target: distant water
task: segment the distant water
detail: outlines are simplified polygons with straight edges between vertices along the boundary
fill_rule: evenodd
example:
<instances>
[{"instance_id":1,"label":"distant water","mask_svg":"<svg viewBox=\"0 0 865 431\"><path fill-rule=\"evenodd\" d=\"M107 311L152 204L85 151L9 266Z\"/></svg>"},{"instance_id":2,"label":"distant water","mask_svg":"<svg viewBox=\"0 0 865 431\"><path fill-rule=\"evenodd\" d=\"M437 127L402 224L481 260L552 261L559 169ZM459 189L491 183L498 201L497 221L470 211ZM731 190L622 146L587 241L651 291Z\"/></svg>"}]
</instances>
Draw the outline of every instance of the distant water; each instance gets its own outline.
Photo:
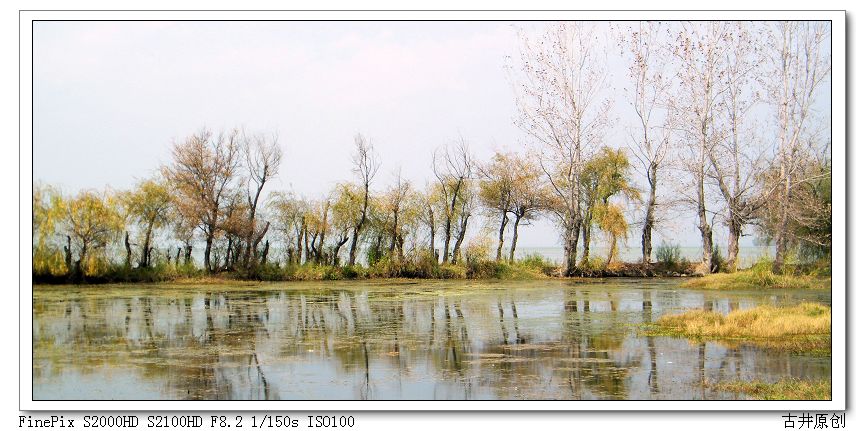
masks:
<instances>
[{"instance_id":1,"label":"distant water","mask_svg":"<svg viewBox=\"0 0 865 431\"><path fill-rule=\"evenodd\" d=\"M764 257L773 258L775 251L775 246L741 246L739 252L740 267L749 267ZM517 247L516 252L517 258L538 254L556 263L562 263L564 254L562 247ZM640 260L642 252L640 247L627 247L619 249L619 260L626 262L636 262ZM692 261L698 261L701 257L702 247L680 247L680 251L683 257ZM606 258L606 249L602 248L591 255ZM726 247L719 247L723 257L727 252ZM654 254L658 247L654 247L652 259L655 260Z\"/></svg>"}]
</instances>

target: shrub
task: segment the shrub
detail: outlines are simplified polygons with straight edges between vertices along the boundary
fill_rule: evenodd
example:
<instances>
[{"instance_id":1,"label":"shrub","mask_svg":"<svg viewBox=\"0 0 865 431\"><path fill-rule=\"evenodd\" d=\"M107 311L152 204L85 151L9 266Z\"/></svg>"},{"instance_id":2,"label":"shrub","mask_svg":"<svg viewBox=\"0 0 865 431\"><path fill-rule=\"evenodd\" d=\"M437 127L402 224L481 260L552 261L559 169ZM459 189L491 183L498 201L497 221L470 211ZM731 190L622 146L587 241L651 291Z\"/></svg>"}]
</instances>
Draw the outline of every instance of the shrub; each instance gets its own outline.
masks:
<instances>
[{"instance_id":1,"label":"shrub","mask_svg":"<svg viewBox=\"0 0 865 431\"><path fill-rule=\"evenodd\" d=\"M722 272L729 272L729 268L725 259L721 254L720 249L716 243L712 248L711 259L711 272L715 273Z\"/></svg>"},{"instance_id":2,"label":"shrub","mask_svg":"<svg viewBox=\"0 0 865 431\"><path fill-rule=\"evenodd\" d=\"M548 276L555 274L559 266L550 260L538 253L534 253L526 256L516 262L515 266L523 268L532 272L542 274Z\"/></svg>"},{"instance_id":3,"label":"shrub","mask_svg":"<svg viewBox=\"0 0 865 431\"><path fill-rule=\"evenodd\" d=\"M655 250L656 259L663 269L674 272L685 272L688 266L688 262L681 254L681 250L679 244L673 245L663 241L662 244Z\"/></svg>"},{"instance_id":4,"label":"shrub","mask_svg":"<svg viewBox=\"0 0 865 431\"><path fill-rule=\"evenodd\" d=\"M438 266L435 274L436 278L449 279L463 279L467 278L467 271L465 266L460 265L446 264Z\"/></svg>"}]
</instances>

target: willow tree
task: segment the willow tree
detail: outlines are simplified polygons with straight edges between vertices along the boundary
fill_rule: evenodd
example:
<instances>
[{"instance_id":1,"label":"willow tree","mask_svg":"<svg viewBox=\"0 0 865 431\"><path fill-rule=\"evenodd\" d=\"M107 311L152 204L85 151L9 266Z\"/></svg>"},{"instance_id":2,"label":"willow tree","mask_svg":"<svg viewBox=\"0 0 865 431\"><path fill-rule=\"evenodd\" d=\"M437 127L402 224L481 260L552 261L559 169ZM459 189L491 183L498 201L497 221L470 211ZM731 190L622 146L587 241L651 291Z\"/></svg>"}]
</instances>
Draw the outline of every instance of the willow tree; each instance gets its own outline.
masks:
<instances>
[{"instance_id":1,"label":"willow tree","mask_svg":"<svg viewBox=\"0 0 865 431\"><path fill-rule=\"evenodd\" d=\"M32 256L33 260L32 264L34 274L47 274L58 275L72 271L70 243L70 236L66 236L66 245L62 246L62 253L55 242L59 230L63 224L66 215L65 208L66 202L60 190L52 186L36 183L33 187L32 242L33 252Z\"/></svg>"},{"instance_id":2,"label":"willow tree","mask_svg":"<svg viewBox=\"0 0 865 431\"><path fill-rule=\"evenodd\" d=\"M397 171L394 177L394 181L382 197L381 206L387 219L387 228L389 239L388 251L390 258L400 262L403 258L406 239L418 218L418 206L413 204L418 200L417 193L412 186L402 175L401 171Z\"/></svg>"},{"instance_id":3,"label":"willow tree","mask_svg":"<svg viewBox=\"0 0 865 431\"><path fill-rule=\"evenodd\" d=\"M329 228L332 232L334 242L331 248L331 263L335 266L339 266L339 254L342 247L349 239L356 240L354 236L358 215L362 211L369 212L369 201L364 202L364 190L354 184L348 183L338 183L330 193L332 204L330 208L331 213L329 224Z\"/></svg>"},{"instance_id":4,"label":"willow tree","mask_svg":"<svg viewBox=\"0 0 865 431\"><path fill-rule=\"evenodd\" d=\"M519 227L537 218L541 212L550 207L551 196L549 189L543 181L541 169L531 157L516 157L511 164L511 170L513 174L513 181L511 191L509 213L514 217L509 255L509 261L513 264L519 235Z\"/></svg>"},{"instance_id":5,"label":"willow tree","mask_svg":"<svg viewBox=\"0 0 865 431\"><path fill-rule=\"evenodd\" d=\"M549 207L561 229L564 249L564 274L575 274L577 250L584 216L584 210L581 200L580 176L588 157L600 143L608 128L607 114L611 103L604 95L607 73L601 50L600 33L592 23L582 22L551 23L538 37L523 35L519 63L510 67L519 113L517 124L538 144L537 153L541 168L547 178L554 198Z\"/></svg>"},{"instance_id":6,"label":"willow tree","mask_svg":"<svg viewBox=\"0 0 865 431\"><path fill-rule=\"evenodd\" d=\"M278 192L273 194L269 200L269 207L273 216L276 226L276 230L281 233L285 245L286 259L288 264L298 265L302 263L303 249L303 238L306 226L305 209L307 204L301 199L290 193L282 192Z\"/></svg>"},{"instance_id":7,"label":"willow tree","mask_svg":"<svg viewBox=\"0 0 865 431\"><path fill-rule=\"evenodd\" d=\"M223 132L215 135L206 128L182 141L174 143L172 149L173 163L163 168L163 174L169 182L175 197L175 204L179 213L202 231L205 240L204 259L204 268L209 272L214 272L218 266L211 260L211 253L216 235L224 218L227 200L233 193L242 156L238 130Z\"/></svg>"},{"instance_id":8,"label":"willow tree","mask_svg":"<svg viewBox=\"0 0 865 431\"><path fill-rule=\"evenodd\" d=\"M106 193L100 193L92 191L83 191L66 202L65 208L65 221L70 233L72 240L71 244L78 249L78 257L74 264L73 273L77 276L85 276L91 263L88 259L95 250L103 249L117 237L123 228L123 220L116 201L114 197Z\"/></svg>"},{"instance_id":9,"label":"willow tree","mask_svg":"<svg viewBox=\"0 0 865 431\"><path fill-rule=\"evenodd\" d=\"M627 222L625 221L622 207L611 202L612 198L620 196L630 200L639 200L639 192L631 183L630 174L631 166L626 153L624 149L614 149L605 146L587 162L581 176L581 180L586 211L586 217L583 224L583 248L582 265L587 264L589 258L592 228L597 227L607 234L611 244L608 263L611 261L616 250L618 238L624 237L627 233Z\"/></svg>"},{"instance_id":10,"label":"willow tree","mask_svg":"<svg viewBox=\"0 0 865 431\"><path fill-rule=\"evenodd\" d=\"M479 166L480 179L478 185L478 197L482 207L486 210L490 217L498 219L498 239L496 251L496 261L501 261L505 230L507 225L510 220L508 215L511 208L514 181L512 173L512 161L516 156L504 153L496 152L490 161Z\"/></svg>"},{"instance_id":11,"label":"willow tree","mask_svg":"<svg viewBox=\"0 0 865 431\"><path fill-rule=\"evenodd\" d=\"M168 225L170 221L172 198L167 186L157 179L148 179L140 182L130 191L121 194L121 199L127 215L138 225L141 236L141 249L138 266L146 269L151 263L152 239L155 231Z\"/></svg>"}]
</instances>

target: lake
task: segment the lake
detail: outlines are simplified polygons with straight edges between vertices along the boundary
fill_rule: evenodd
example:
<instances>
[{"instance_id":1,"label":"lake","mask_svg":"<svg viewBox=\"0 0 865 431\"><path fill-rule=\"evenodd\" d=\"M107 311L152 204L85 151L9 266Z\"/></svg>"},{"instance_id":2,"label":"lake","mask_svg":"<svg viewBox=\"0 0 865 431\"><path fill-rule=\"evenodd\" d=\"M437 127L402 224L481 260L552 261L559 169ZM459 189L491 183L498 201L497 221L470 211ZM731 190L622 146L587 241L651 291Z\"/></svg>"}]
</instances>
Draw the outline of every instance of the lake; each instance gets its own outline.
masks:
<instances>
[{"instance_id":1,"label":"lake","mask_svg":"<svg viewBox=\"0 0 865 431\"><path fill-rule=\"evenodd\" d=\"M557 280L507 281L400 281L307 282L193 286L151 285L34 286L33 345L33 396L35 400L105 399L147 400L288 400L377 399L381 400L614 399L738 399L740 395L712 390L712 383L736 380L775 381L783 377L830 378L830 358L791 354L742 344L643 335L640 325L657 320L661 315L693 309L709 309L725 313L762 304L792 305L808 301L830 304L830 290L699 291L679 288L680 279L610 279L593 281Z\"/></svg>"}]
</instances>

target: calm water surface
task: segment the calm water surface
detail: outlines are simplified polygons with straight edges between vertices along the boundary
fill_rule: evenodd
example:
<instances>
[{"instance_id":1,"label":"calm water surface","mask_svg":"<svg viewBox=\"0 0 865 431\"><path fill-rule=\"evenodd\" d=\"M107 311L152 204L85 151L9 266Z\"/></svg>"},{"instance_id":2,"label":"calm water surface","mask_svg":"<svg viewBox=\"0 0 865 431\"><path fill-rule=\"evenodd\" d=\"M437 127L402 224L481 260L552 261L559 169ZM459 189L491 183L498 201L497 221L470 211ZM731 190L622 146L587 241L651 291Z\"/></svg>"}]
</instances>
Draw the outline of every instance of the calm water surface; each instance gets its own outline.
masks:
<instances>
[{"instance_id":1,"label":"calm water surface","mask_svg":"<svg viewBox=\"0 0 865 431\"><path fill-rule=\"evenodd\" d=\"M725 313L762 304L791 305L804 301L830 302L829 291L759 291L722 292L681 290L678 280L563 281L477 282L465 281L290 283L224 286L38 286L34 288L33 352L34 400L77 399L315 399L728 399L738 395L711 390L711 383L734 380L830 377L830 359L781 353L744 344L689 341L681 338L642 336L639 325L655 321L660 315L692 309L709 309Z\"/></svg>"}]
</instances>

